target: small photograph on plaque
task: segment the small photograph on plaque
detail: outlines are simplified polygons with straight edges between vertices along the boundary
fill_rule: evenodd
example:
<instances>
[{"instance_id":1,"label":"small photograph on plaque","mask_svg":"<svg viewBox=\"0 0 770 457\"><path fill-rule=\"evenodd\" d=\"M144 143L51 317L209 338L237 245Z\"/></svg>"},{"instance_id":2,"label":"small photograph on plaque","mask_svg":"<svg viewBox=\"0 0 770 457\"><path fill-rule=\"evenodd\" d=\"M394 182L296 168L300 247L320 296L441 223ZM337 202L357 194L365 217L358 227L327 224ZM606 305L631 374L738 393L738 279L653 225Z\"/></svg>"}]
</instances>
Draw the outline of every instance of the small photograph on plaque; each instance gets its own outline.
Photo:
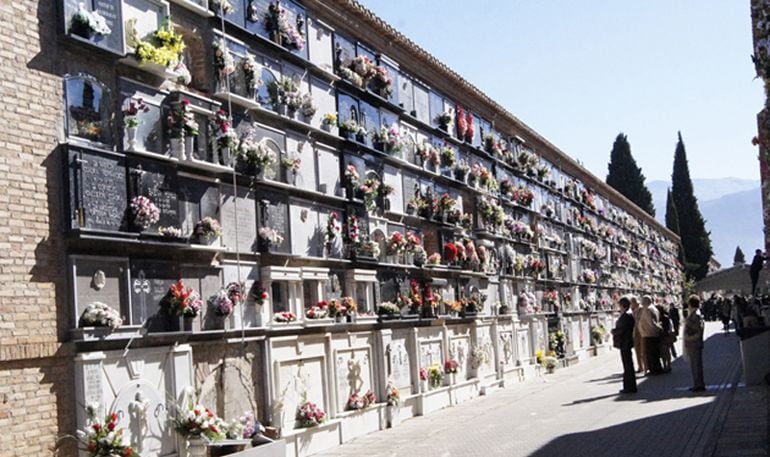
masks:
<instances>
[{"instance_id":1,"label":"small photograph on plaque","mask_svg":"<svg viewBox=\"0 0 770 457\"><path fill-rule=\"evenodd\" d=\"M64 79L66 116L65 117L67 136L72 139L82 140L109 146L113 143L109 125L111 103L109 90L98 80L92 76L80 74L81 75L67 75Z\"/></svg>"}]
</instances>

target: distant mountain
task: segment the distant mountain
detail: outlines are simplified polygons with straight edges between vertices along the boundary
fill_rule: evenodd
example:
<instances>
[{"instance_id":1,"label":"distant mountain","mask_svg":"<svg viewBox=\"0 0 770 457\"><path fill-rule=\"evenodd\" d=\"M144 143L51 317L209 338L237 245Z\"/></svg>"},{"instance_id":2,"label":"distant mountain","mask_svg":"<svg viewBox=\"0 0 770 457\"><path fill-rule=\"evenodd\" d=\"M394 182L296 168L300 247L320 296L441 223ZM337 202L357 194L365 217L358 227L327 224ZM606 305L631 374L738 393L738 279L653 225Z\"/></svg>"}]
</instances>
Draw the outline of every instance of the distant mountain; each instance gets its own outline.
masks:
<instances>
[{"instance_id":1,"label":"distant mountain","mask_svg":"<svg viewBox=\"0 0 770 457\"><path fill-rule=\"evenodd\" d=\"M760 184L758 180L752 180L733 178L723 178L719 179L693 179L694 189L702 215L706 221L706 229L710 231L714 257L725 267L731 266L736 246L740 246L747 258L753 253L754 249L763 247L762 216ZM656 210L656 219L665 224L666 189L671 185L665 181L651 181L646 184L653 195L653 200Z\"/></svg>"}]
</instances>

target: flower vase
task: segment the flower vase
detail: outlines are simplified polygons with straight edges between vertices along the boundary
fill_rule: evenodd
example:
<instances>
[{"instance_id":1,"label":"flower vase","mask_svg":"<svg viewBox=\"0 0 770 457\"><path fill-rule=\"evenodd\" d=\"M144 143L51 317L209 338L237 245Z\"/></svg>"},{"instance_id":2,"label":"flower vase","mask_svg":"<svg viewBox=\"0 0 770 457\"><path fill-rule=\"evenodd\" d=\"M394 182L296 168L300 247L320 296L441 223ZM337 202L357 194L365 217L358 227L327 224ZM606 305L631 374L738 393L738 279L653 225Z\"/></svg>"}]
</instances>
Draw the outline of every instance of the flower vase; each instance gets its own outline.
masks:
<instances>
[{"instance_id":1,"label":"flower vase","mask_svg":"<svg viewBox=\"0 0 770 457\"><path fill-rule=\"evenodd\" d=\"M321 124L321 128L323 131L330 132L331 132L331 124L327 123L328 122L324 122Z\"/></svg>"},{"instance_id":2,"label":"flower vase","mask_svg":"<svg viewBox=\"0 0 770 457\"><path fill-rule=\"evenodd\" d=\"M170 138L170 154L172 158L183 160L185 153L185 146L183 138Z\"/></svg>"},{"instance_id":3,"label":"flower vase","mask_svg":"<svg viewBox=\"0 0 770 457\"><path fill-rule=\"evenodd\" d=\"M188 457L206 457L208 452L207 446L205 441L199 437L194 438L186 438L186 449Z\"/></svg>"},{"instance_id":4,"label":"flower vase","mask_svg":"<svg viewBox=\"0 0 770 457\"><path fill-rule=\"evenodd\" d=\"M227 324L229 329L240 329L242 326L242 321L240 309L235 308L228 318L229 322Z\"/></svg>"},{"instance_id":5,"label":"flower vase","mask_svg":"<svg viewBox=\"0 0 770 457\"><path fill-rule=\"evenodd\" d=\"M287 105L283 104L275 106L275 110L277 113L278 114L282 116L287 116L288 110L288 109Z\"/></svg>"},{"instance_id":6,"label":"flower vase","mask_svg":"<svg viewBox=\"0 0 770 457\"><path fill-rule=\"evenodd\" d=\"M220 150L220 155L219 159L221 164L228 167L231 166L231 150L229 146L221 151Z\"/></svg>"},{"instance_id":7,"label":"flower vase","mask_svg":"<svg viewBox=\"0 0 770 457\"><path fill-rule=\"evenodd\" d=\"M125 131L127 140L128 151L135 151L137 141L136 140L137 127L126 127Z\"/></svg>"},{"instance_id":8,"label":"flower vase","mask_svg":"<svg viewBox=\"0 0 770 457\"><path fill-rule=\"evenodd\" d=\"M338 314L334 316L336 324L337 323L341 323L346 322L346 316L344 315Z\"/></svg>"},{"instance_id":9,"label":"flower vase","mask_svg":"<svg viewBox=\"0 0 770 457\"><path fill-rule=\"evenodd\" d=\"M184 139L184 152L185 160L190 161L194 159L195 143L195 136L186 136Z\"/></svg>"},{"instance_id":10,"label":"flower vase","mask_svg":"<svg viewBox=\"0 0 770 457\"><path fill-rule=\"evenodd\" d=\"M420 392L422 393L426 393L430 390L428 380L422 380L421 378L420 383Z\"/></svg>"},{"instance_id":11,"label":"flower vase","mask_svg":"<svg viewBox=\"0 0 770 457\"><path fill-rule=\"evenodd\" d=\"M398 256L396 255L387 255L386 258L386 263L393 264L398 264Z\"/></svg>"},{"instance_id":12,"label":"flower vase","mask_svg":"<svg viewBox=\"0 0 770 457\"><path fill-rule=\"evenodd\" d=\"M193 329L193 323L194 317L188 316L179 316L179 321L178 323L179 327L179 331L186 332L191 332Z\"/></svg>"},{"instance_id":13,"label":"flower vase","mask_svg":"<svg viewBox=\"0 0 770 457\"><path fill-rule=\"evenodd\" d=\"M449 373L446 379L447 379L448 385L456 385L457 381L457 373L453 372L451 373Z\"/></svg>"}]
</instances>

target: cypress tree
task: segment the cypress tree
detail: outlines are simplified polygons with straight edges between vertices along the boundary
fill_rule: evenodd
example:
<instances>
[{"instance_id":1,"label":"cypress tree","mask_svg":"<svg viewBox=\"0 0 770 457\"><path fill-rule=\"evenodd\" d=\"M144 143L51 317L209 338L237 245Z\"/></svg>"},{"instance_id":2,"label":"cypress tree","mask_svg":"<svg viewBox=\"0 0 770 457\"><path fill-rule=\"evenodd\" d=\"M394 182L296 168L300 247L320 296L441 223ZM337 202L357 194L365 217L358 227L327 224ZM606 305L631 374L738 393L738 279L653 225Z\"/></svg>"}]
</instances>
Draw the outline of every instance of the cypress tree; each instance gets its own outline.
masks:
<instances>
[{"instance_id":1,"label":"cypress tree","mask_svg":"<svg viewBox=\"0 0 770 457\"><path fill-rule=\"evenodd\" d=\"M678 214L672 196L670 187L667 191L666 209L665 218L665 224L667 228L678 235L680 235L680 230Z\"/></svg>"},{"instance_id":2,"label":"cypress tree","mask_svg":"<svg viewBox=\"0 0 770 457\"><path fill-rule=\"evenodd\" d=\"M743 265L746 263L745 260L745 256L743 252L740 247L741 246L737 246L736 249L734 256L734 265Z\"/></svg>"},{"instance_id":3,"label":"cypress tree","mask_svg":"<svg viewBox=\"0 0 770 457\"><path fill-rule=\"evenodd\" d=\"M652 196L649 190L645 185L645 178L640 167L638 167L631 153L630 145L625 134L619 133L614 142L608 167L608 174L606 179L606 183L615 189L642 209L653 217L655 216L655 210L652 200Z\"/></svg>"},{"instance_id":4,"label":"cypress tree","mask_svg":"<svg viewBox=\"0 0 770 457\"><path fill-rule=\"evenodd\" d=\"M678 140L675 152L672 177L672 186L671 195L678 216L681 241L683 250L685 272L689 278L696 280L702 279L707 274L709 261L713 253L710 238L710 233L705 230L705 222L700 212L694 192L689 170L685 147L679 131Z\"/></svg>"}]
</instances>

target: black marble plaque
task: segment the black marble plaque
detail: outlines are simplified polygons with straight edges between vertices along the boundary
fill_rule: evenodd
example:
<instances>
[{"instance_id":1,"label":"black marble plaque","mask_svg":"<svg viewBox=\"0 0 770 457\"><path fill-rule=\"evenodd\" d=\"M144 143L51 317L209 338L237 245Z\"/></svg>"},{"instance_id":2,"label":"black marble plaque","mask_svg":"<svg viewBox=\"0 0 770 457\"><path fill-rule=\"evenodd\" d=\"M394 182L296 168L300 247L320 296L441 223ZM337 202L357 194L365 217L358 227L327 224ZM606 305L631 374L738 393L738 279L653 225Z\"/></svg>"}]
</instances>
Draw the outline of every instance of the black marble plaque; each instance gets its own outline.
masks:
<instances>
[{"instance_id":1,"label":"black marble plaque","mask_svg":"<svg viewBox=\"0 0 770 457\"><path fill-rule=\"evenodd\" d=\"M161 302L168 292L170 287L177 281L179 275L176 263L154 260L132 260L131 265L131 274L129 286L132 307L131 316L131 324L136 325L146 325L150 331L165 331L175 329L172 323L173 318L166 309L161 307Z\"/></svg>"},{"instance_id":2,"label":"black marble plaque","mask_svg":"<svg viewBox=\"0 0 770 457\"><path fill-rule=\"evenodd\" d=\"M198 221L206 217L212 217L219 220L219 193L218 186L210 182L199 180L184 176L179 178L179 183L180 189L179 196L181 200L179 209L182 222L182 227L185 233L191 233Z\"/></svg>"},{"instance_id":3,"label":"black marble plaque","mask_svg":"<svg viewBox=\"0 0 770 457\"><path fill-rule=\"evenodd\" d=\"M444 101L442 97L438 94L431 91L429 94L430 121L430 125L436 127L440 126L436 119L444 112Z\"/></svg>"},{"instance_id":4,"label":"black marble plaque","mask_svg":"<svg viewBox=\"0 0 770 457\"><path fill-rule=\"evenodd\" d=\"M70 148L68 152L68 161L70 181L70 201L72 228L90 229L114 231L126 230L127 224L127 199L125 158L121 155L97 152L76 148Z\"/></svg>"},{"instance_id":5,"label":"black marble plaque","mask_svg":"<svg viewBox=\"0 0 770 457\"><path fill-rule=\"evenodd\" d=\"M271 244L269 248L270 252L283 253L287 254L291 252L290 233L289 212L288 199L286 195L273 192L260 192L258 196L258 202L260 213L260 227L267 227L271 228L284 238L280 244Z\"/></svg>"},{"instance_id":6,"label":"black marble plaque","mask_svg":"<svg viewBox=\"0 0 770 457\"><path fill-rule=\"evenodd\" d=\"M142 195L147 197L160 209L160 217L158 223L146 230L155 231L162 226L169 226L180 227L179 197L177 193L179 188L178 180L175 169L152 162L145 162L133 161L130 167L130 182L132 190L132 196Z\"/></svg>"},{"instance_id":7,"label":"black marble plaque","mask_svg":"<svg viewBox=\"0 0 770 457\"><path fill-rule=\"evenodd\" d=\"M64 0L64 4L63 11L64 29L66 33L74 35L89 42L94 45L99 47L121 55L125 54L123 43L123 29L122 4L121 0ZM97 12L104 18L107 25L111 31L108 35L95 35L88 37L76 33L72 26L72 17L77 12L79 4L83 4L86 9Z\"/></svg>"},{"instance_id":8,"label":"black marble plaque","mask_svg":"<svg viewBox=\"0 0 770 457\"><path fill-rule=\"evenodd\" d=\"M360 124L364 126L369 134L370 133L379 130L380 126L380 114L377 108L363 101L359 102L360 112L362 118ZM370 146L372 145L372 137L368 134L365 139L365 143Z\"/></svg>"}]
</instances>

